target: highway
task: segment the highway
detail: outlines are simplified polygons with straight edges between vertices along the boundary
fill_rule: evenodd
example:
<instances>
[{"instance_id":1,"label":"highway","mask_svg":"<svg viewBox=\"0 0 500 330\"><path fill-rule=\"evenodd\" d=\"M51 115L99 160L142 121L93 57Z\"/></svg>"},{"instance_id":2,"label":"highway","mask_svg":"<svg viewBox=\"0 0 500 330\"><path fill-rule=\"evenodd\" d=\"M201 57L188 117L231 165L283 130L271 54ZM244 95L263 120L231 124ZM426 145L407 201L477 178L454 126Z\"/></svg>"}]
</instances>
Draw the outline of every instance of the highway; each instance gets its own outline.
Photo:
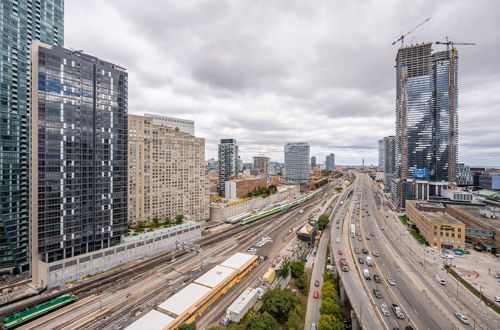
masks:
<instances>
[{"instance_id":1,"label":"highway","mask_svg":"<svg viewBox=\"0 0 500 330\"><path fill-rule=\"evenodd\" d=\"M432 257L425 260L426 250L418 244L404 228L400 221L394 214L386 213L387 209L377 207L374 196L378 189L367 175L360 175L361 194L358 195L360 199L359 219L360 242L357 237L354 245L358 248L367 247L376 266L372 267L361 266L381 275L382 283L378 287L382 294L382 298L389 307L391 302L398 304L404 311L408 322L418 329L466 329L470 326L462 324L455 316L455 312L466 313L471 320L471 326L480 329L499 329L499 318L488 311L474 309L472 304L459 304L449 292L451 288L449 284L444 287L434 279L434 275L439 272L439 261L434 261ZM397 285L393 286L384 281L388 277L392 277ZM377 286L373 281L368 281L369 291ZM377 251L381 257L373 257L373 251ZM395 327L390 321L386 326ZM467 292L463 293L465 297L471 294Z\"/></svg>"},{"instance_id":2,"label":"highway","mask_svg":"<svg viewBox=\"0 0 500 330\"><path fill-rule=\"evenodd\" d=\"M460 295L457 294L455 284L451 277L447 278L448 284L444 286L438 283L433 276L437 274L444 275L441 258L434 259L434 255L430 254L427 249L418 244L395 215L386 208L377 206L373 196L378 190L367 177L368 186L366 190L367 206L369 214L367 223L371 231L375 231L379 233L378 239L372 240L376 248L388 247L388 253L395 255L392 259L397 262L396 267L404 271L403 284L411 283L407 289L419 292L418 297L422 296L427 299L421 301L426 306L430 305L445 319L452 328L467 328L455 317L454 313L458 312L467 314L471 321L471 326L478 329L495 329L500 328L500 318L489 308L483 305L479 306L475 297L465 288L460 290ZM413 301L407 301L410 306Z\"/></svg>"}]
</instances>

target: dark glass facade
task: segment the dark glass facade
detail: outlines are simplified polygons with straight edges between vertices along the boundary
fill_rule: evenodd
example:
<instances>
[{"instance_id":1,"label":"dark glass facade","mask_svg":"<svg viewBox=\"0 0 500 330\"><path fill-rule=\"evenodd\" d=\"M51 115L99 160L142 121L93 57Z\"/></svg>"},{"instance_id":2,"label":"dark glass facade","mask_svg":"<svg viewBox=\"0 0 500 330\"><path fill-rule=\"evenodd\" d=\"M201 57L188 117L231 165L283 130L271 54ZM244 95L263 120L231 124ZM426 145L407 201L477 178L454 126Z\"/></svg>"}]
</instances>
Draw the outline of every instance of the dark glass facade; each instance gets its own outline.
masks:
<instances>
[{"instance_id":1,"label":"dark glass facade","mask_svg":"<svg viewBox=\"0 0 500 330\"><path fill-rule=\"evenodd\" d=\"M40 40L47 43L63 46L63 20L64 4L63 0L0 0L0 30L1 34L0 79L0 232L0 271L5 271L13 269L26 269L28 265L29 223L29 184L28 180L29 154L28 148L29 102L30 53L29 48L32 40Z\"/></svg>"},{"instance_id":2,"label":"dark glass facade","mask_svg":"<svg viewBox=\"0 0 500 330\"><path fill-rule=\"evenodd\" d=\"M125 70L115 65L85 54L58 47L35 43L32 58L33 75L38 76L32 85L34 101L31 122L31 139L38 142L37 157L32 158L31 177L39 186L32 188L32 207L38 208L32 214L32 226L36 227L37 237L33 243L34 254L38 253L39 259L45 262L51 262L112 246L118 244L127 229L127 74Z\"/></svg>"}]
</instances>

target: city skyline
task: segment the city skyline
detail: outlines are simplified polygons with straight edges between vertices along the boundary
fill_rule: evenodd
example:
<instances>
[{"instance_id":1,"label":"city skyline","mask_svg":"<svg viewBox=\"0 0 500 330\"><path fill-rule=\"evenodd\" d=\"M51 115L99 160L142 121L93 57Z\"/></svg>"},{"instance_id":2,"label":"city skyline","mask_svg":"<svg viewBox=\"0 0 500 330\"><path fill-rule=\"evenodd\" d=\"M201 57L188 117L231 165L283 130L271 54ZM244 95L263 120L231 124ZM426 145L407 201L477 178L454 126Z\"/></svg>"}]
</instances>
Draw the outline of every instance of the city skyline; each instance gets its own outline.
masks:
<instances>
[{"instance_id":1,"label":"city skyline","mask_svg":"<svg viewBox=\"0 0 500 330\"><path fill-rule=\"evenodd\" d=\"M498 143L500 133L492 127L483 127L485 118L491 123L500 120L496 96L498 71L494 59L499 56L500 42L488 34L480 34L470 27L479 25L486 30L494 30L498 25L495 20L493 2L481 7L463 1L444 4L424 3L413 8L411 14L400 15L402 2L367 5L321 3L313 5L297 2L276 18L274 14L280 10L280 4L247 7L245 3L229 3L178 5L143 6L136 8L134 3L107 2L102 10L95 10L96 2L88 1L85 5L72 2L66 4L66 21L76 22L67 28L66 46L77 46L91 53L97 53L129 68L131 79L130 114L152 113L195 120L197 124L197 136L206 138L207 158L216 157L217 141L224 136L232 136L239 141L243 161L250 161L252 155L264 152L273 159L282 161L281 145L287 141L296 140L309 141L312 153L322 160L332 149L336 154L338 164L359 164L364 157L366 164L377 164L377 142L380 137L394 134L394 59L399 45L389 45L402 31L406 31L428 16L433 18L407 39L407 43L443 41L448 34L453 40L478 43L473 47L461 47L459 116L462 123L459 144L459 161L472 165L499 166L500 162ZM86 14L97 16L96 24L83 34L77 29ZM369 12L355 29L342 29L358 16ZM110 40L96 40L96 34L104 29L110 33ZM363 53L363 48L371 48L371 55L368 59ZM275 120L262 121L272 111ZM444 50L445 46L433 45L433 50ZM226 18L222 21L214 21L221 13ZM99 19L99 12L106 13L106 19ZM164 21L176 22L163 28ZM377 28L379 33L372 35L372 28ZM163 36L162 41L157 40L158 33Z\"/></svg>"}]
</instances>

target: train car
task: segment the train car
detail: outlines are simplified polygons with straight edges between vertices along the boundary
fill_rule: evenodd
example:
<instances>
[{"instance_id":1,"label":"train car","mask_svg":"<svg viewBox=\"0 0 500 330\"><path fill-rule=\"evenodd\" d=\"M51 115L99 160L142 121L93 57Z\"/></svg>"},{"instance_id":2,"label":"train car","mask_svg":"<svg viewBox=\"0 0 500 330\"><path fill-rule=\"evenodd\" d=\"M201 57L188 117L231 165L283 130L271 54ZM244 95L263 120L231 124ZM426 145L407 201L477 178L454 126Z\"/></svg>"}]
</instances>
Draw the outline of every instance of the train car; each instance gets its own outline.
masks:
<instances>
[{"instance_id":1,"label":"train car","mask_svg":"<svg viewBox=\"0 0 500 330\"><path fill-rule=\"evenodd\" d=\"M277 207L273 209L260 214L255 215L244 219L241 222L243 225L251 223L256 221L273 214L283 211L301 204L306 201L310 199L319 193L322 189L318 189L318 190L298 200L289 203L279 207Z\"/></svg>"},{"instance_id":2,"label":"train car","mask_svg":"<svg viewBox=\"0 0 500 330\"><path fill-rule=\"evenodd\" d=\"M47 313L77 300L76 296L72 295L63 295L61 296L46 302L37 305L24 311L14 314L8 317L3 318L3 325L6 329L10 329L14 327L18 326L30 320L34 319L43 315Z\"/></svg>"}]
</instances>

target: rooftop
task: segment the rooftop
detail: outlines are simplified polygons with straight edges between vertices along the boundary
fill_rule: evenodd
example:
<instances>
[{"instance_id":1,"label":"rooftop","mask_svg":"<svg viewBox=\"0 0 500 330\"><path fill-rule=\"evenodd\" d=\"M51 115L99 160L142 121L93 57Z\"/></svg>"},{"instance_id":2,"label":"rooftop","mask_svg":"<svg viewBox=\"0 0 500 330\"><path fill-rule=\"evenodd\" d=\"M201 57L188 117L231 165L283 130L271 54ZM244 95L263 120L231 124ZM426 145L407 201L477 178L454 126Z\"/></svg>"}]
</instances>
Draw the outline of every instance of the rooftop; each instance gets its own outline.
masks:
<instances>
[{"instance_id":1,"label":"rooftop","mask_svg":"<svg viewBox=\"0 0 500 330\"><path fill-rule=\"evenodd\" d=\"M155 310L151 310L151 311L145 314L126 328L129 330L136 330L157 329L161 329L165 327L171 323L174 319L166 314Z\"/></svg>"},{"instance_id":2,"label":"rooftop","mask_svg":"<svg viewBox=\"0 0 500 330\"><path fill-rule=\"evenodd\" d=\"M243 253L239 253L239 252L226 259L222 264L221 262L221 266L223 266L235 269L239 269L250 261L255 259L258 258L254 255Z\"/></svg>"},{"instance_id":3,"label":"rooftop","mask_svg":"<svg viewBox=\"0 0 500 330\"><path fill-rule=\"evenodd\" d=\"M221 283L235 272L235 269L218 265L213 268L194 281L194 283L202 285L211 288L215 287Z\"/></svg>"},{"instance_id":4,"label":"rooftop","mask_svg":"<svg viewBox=\"0 0 500 330\"><path fill-rule=\"evenodd\" d=\"M158 308L170 313L174 314L178 316L184 312L198 301L212 289L195 283L191 283L181 290L159 305L158 304Z\"/></svg>"},{"instance_id":5,"label":"rooftop","mask_svg":"<svg viewBox=\"0 0 500 330\"><path fill-rule=\"evenodd\" d=\"M488 218L484 216L479 213L480 209L481 210L485 208L478 205L479 206L475 206L469 205L471 206L463 205L450 205L448 207L457 209L465 213L469 216L481 222L491 226L498 230L500 230L500 219L497 218L495 219Z\"/></svg>"}]
</instances>

